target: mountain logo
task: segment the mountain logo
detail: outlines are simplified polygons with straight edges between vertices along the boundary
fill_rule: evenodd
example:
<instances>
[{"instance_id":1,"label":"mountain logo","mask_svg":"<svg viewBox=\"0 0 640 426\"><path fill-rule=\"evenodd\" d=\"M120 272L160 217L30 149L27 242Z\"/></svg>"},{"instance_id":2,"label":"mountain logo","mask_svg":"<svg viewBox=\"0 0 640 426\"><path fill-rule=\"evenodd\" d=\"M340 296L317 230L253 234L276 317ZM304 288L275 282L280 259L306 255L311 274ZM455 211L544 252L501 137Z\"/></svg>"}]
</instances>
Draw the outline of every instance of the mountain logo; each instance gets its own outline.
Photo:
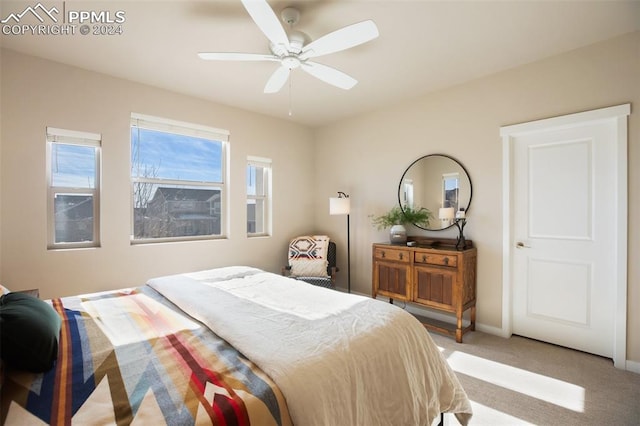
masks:
<instances>
[{"instance_id":1,"label":"mountain logo","mask_svg":"<svg viewBox=\"0 0 640 426\"><path fill-rule=\"evenodd\" d=\"M34 6L29 6L24 9L21 13L11 13L4 19L0 23L5 24L12 20L16 23L19 23L22 18L26 15L32 15L42 23L46 22L45 21L44 17L47 17L57 24L58 20L54 14L58 15L59 11L55 6L48 9L40 3L38 3Z\"/></svg>"}]
</instances>

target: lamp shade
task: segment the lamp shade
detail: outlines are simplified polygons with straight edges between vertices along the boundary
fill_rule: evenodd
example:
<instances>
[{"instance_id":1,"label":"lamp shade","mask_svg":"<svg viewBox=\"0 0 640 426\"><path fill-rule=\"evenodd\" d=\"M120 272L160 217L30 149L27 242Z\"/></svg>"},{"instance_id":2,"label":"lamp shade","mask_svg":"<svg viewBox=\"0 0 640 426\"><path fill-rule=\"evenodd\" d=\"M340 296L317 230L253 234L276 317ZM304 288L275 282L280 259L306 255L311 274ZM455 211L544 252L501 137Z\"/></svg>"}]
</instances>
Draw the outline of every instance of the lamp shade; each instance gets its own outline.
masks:
<instances>
[{"instance_id":1,"label":"lamp shade","mask_svg":"<svg viewBox=\"0 0 640 426\"><path fill-rule=\"evenodd\" d=\"M455 212L453 207L449 207L447 208L440 208L439 211L439 218L442 219L453 219L454 217Z\"/></svg>"},{"instance_id":2,"label":"lamp shade","mask_svg":"<svg viewBox=\"0 0 640 426\"><path fill-rule=\"evenodd\" d=\"M346 215L350 214L350 198L346 198L330 197L330 207L329 215Z\"/></svg>"}]
</instances>

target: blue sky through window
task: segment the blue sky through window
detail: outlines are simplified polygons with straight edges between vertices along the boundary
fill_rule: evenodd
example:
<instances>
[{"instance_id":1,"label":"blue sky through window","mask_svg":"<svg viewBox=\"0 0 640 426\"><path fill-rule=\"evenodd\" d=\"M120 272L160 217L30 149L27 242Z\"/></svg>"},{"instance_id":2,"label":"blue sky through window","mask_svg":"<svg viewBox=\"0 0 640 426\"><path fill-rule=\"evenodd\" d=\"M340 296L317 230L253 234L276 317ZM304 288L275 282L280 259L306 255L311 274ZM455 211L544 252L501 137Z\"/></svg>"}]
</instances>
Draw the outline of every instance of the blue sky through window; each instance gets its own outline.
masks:
<instances>
[{"instance_id":1,"label":"blue sky through window","mask_svg":"<svg viewBox=\"0 0 640 426\"><path fill-rule=\"evenodd\" d=\"M131 127L131 138L132 174L135 177L145 177L172 180L182 180L202 182L222 182L222 142L200 138L152 130L136 127Z\"/></svg>"},{"instance_id":2,"label":"blue sky through window","mask_svg":"<svg viewBox=\"0 0 640 426\"><path fill-rule=\"evenodd\" d=\"M87 146L72 145L59 143L54 143L52 146L51 164L52 176L52 185L58 187L83 188L95 188L96 164L95 156L96 148Z\"/></svg>"},{"instance_id":3,"label":"blue sky through window","mask_svg":"<svg viewBox=\"0 0 640 426\"><path fill-rule=\"evenodd\" d=\"M458 178L456 177L449 177L444 180L444 186L447 191L456 189L459 187L458 182Z\"/></svg>"},{"instance_id":4,"label":"blue sky through window","mask_svg":"<svg viewBox=\"0 0 640 426\"><path fill-rule=\"evenodd\" d=\"M256 195L256 167L254 166L249 165L247 168L247 195Z\"/></svg>"}]
</instances>

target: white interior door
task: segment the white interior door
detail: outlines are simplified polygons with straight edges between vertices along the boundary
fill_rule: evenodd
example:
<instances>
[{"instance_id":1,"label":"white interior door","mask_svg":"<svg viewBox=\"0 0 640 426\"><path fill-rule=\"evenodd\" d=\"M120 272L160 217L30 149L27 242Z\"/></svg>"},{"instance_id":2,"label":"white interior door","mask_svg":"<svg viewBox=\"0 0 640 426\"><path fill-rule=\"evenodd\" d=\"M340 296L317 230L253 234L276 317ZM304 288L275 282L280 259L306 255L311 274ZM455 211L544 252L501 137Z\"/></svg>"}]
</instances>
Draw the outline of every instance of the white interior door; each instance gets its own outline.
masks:
<instances>
[{"instance_id":1,"label":"white interior door","mask_svg":"<svg viewBox=\"0 0 640 426\"><path fill-rule=\"evenodd\" d=\"M619 122L615 120L596 120L565 126L535 126L535 130L511 134L509 138L512 165L511 170L510 254L511 308L511 329L513 333L612 358L615 354L619 302L620 242L619 209L620 201ZM626 271L626 250L624 263ZM624 312L626 322L626 302ZM626 233L623 237L626 246ZM624 286L626 294L626 275Z\"/></svg>"}]
</instances>

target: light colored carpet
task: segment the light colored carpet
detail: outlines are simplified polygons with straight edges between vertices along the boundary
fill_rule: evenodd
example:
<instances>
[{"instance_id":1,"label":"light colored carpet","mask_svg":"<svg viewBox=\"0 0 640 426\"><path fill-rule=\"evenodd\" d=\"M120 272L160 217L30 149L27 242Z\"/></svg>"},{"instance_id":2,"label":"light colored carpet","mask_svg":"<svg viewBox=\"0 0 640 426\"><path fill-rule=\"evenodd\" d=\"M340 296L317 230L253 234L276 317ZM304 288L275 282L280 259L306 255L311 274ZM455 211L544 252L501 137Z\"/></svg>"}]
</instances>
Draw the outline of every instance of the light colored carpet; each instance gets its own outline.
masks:
<instances>
[{"instance_id":1,"label":"light colored carpet","mask_svg":"<svg viewBox=\"0 0 640 426\"><path fill-rule=\"evenodd\" d=\"M472 403L474 414L470 425L551 425L555 426L592 425L640 426L640 375L614 368L612 360L517 336L506 339L475 331L464 336L464 343L459 344L452 338L434 333L430 333L459 378ZM453 415L445 415L445 425L458 425Z\"/></svg>"}]
</instances>

